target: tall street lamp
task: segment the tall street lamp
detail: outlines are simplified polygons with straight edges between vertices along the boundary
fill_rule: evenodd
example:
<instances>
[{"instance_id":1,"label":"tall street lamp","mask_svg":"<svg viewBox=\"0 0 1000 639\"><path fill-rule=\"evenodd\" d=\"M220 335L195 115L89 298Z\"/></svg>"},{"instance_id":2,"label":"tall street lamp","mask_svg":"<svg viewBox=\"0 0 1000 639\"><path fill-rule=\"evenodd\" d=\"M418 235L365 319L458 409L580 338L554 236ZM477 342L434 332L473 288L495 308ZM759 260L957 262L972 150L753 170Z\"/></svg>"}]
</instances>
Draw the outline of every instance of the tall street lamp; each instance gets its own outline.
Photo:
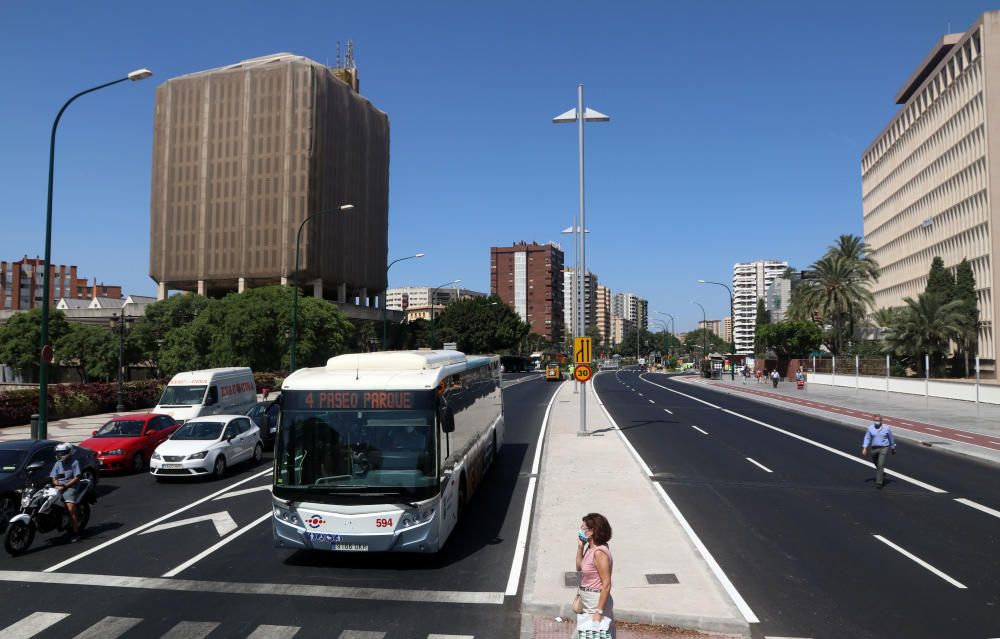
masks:
<instances>
[{"instance_id":1,"label":"tall street lamp","mask_svg":"<svg viewBox=\"0 0 1000 639\"><path fill-rule=\"evenodd\" d=\"M387 313L386 296L384 293L382 302L383 326L382 350L387 350ZM414 255L398 258L389 263L386 268L386 286L388 289L388 272L392 265L398 262L406 260L424 257L426 253L420 252Z\"/></svg>"},{"instance_id":2,"label":"tall street lamp","mask_svg":"<svg viewBox=\"0 0 1000 639\"><path fill-rule=\"evenodd\" d=\"M699 279L697 283L717 285L724 287L728 291L730 300L730 353L731 357L730 361L731 379L735 381L735 357L736 353L734 335L735 318L734 313L734 299L732 291L730 287L723 283Z\"/></svg>"},{"instance_id":3,"label":"tall street lamp","mask_svg":"<svg viewBox=\"0 0 1000 639\"><path fill-rule=\"evenodd\" d=\"M437 333L435 322L435 302L436 292L440 289L462 282L462 279L455 279L455 280L441 285L432 289L430 297L431 313L432 345L432 349L435 348Z\"/></svg>"},{"instance_id":4,"label":"tall street lamp","mask_svg":"<svg viewBox=\"0 0 1000 639\"><path fill-rule=\"evenodd\" d=\"M290 368L293 373L296 369L297 321L297 312L299 292L298 278L299 272L300 243L302 230L307 222L317 216L333 212L353 210L354 204L344 204L337 208L321 211L307 217L301 222L298 228L296 237L295 260L295 267L293 275L293 302L292 325L290 344Z\"/></svg>"},{"instance_id":5,"label":"tall street lamp","mask_svg":"<svg viewBox=\"0 0 1000 639\"><path fill-rule=\"evenodd\" d=\"M117 400L116 411L120 413L125 411L123 396L123 386L125 365L124 358L124 338L127 332L131 329L134 319L134 317L122 315L114 314L110 321L110 325L112 332L118 334L119 348L118 370L117 381Z\"/></svg>"},{"instance_id":6,"label":"tall street lamp","mask_svg":"<svg viewBox=\"0 0 1000 639\"><path fill-rule=\"evenodd\" d=\"M703 313L703 335L702 358L702 363L703 363L708 354L707 347L707 317L705 309L703 305L697 302L692 300L692 303L698 305L701 309Z\"/></svg>"},{"instance_id":7,"label":"tall street lamp","mask_svg":"<svg viewBox=\"0 0 1000 639\"><path fill-rule=\"evenodd\" d=\"M662 327L662 332L668 334L668 342L669 340L669 328L666 322L658 319L653 318L651 320Z\"/></svg>"},{"instance_id":8,"label":"tall street lamp","mask_svg":"<svg viewBox=\"0 0 1000 639\"><path fill-rule=\"evenodd\" d=\"M42 314L40 333L38 431L38 437L42 440L47 439L47 400L48 366L52 358L52 349L48 342L48 334L50 283L51 239L55 141L57 128L62 115L68 106L78 98L84 95L126 81L138 81L152 76L152 71L143 68L128 73L125 77L87 89L71 97L60 109L51 129L45 235Z\"/></svg>"},{"instance_id":9,"label":"tall street lamp","mask_svg":"<svg viewBox=\"0 0 1000 639\"><path fill-rule=\"evenodd\" d=\"M671 336L670 347L668 355L672 355L672 349L673 345L675 329L675 323L674 316L669 313L658 311L654 311L654 313L665 316L669 318L671 323Z\"/></svg>"},{"instance_id":10,"label":"tall street lamp","mask_svg":"<svg viewBox=\"0 0 1000 639\"><path fill-rule=\"evenodd\" d=\"M583 84L578 84L578 106L553 118L553 123L578 123L578 160L579 182L579 230L586 229L585 214L585 163L584 140L584 123L589 122L609 122L611 117L584 106L583 91ZM586 271L585 249L586 243L586 232L577 232L579 263L576 276L579 283L578 288L582 296L583 275ZM580 422L578 434L586 434L586 385L582 383L580 397ZM578 334L574 337L584 337L586 330L585 326L577 326Z\"/></svg>"}]
</instances>

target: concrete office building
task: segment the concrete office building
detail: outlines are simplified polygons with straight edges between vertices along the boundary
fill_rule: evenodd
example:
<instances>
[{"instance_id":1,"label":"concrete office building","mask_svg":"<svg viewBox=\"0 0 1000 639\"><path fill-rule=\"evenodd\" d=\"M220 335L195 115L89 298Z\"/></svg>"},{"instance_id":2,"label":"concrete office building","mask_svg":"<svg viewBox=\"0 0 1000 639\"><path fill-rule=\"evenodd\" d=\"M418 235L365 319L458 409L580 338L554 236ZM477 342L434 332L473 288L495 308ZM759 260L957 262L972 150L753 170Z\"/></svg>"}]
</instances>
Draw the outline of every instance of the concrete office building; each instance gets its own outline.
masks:
<instances>
[{"instance_id":1,"label":"concrete office building","mask_svg":"<svg viewBox=\"0 0 1000 639\"><path fill-rule=\"evenodd\" d=\"M597 291L598 279L596 275L588 271L584 276L583 297L583 308L584 326L580 330L581 335L586 335L586 327L596 326ZM563 271L564 311L564 326L569 332L574 324L573 320L577 305L576 288L576 274L574 269L567 269Z\"/></svg>"},{"instance_id":2,"label":"concrete office building","mask_svg":"<svg viewBox=\"0 0 1000 639\"><path fill-rule=\"evenodd\" d=\"M775 278L781 278L788 266L787 262L774 260L759 260L747 263L734 264L732 285L734 314L733 328L735 345L737 354L753 354L755 333L757 300L764 297L768 288Z\"/></svg>"},{"instance_id":3,"label":"concrete office building","mask_svg":"<svg viewBox=\"0 0 1000 639\"><path fill-rule=\"evenodd\" d=\"M995 376L998 353L994 330L996 312L992 288L1000 279L1000 231L1000 173L995 169L1000 157L1000 11L984 13L966 33L948 34L939 39L894 97L900 109L861 156L864 235L883 271L873 290L877 308L902 307L905 296L915 299L923 292L933 257L940 256L952 271L964 257L970 262L976 281L980 318L978 354L987 373Z\"/></svg>"},{"instance_id":4,"label":"concrete office building","mask_svg":"<svg viewBox=\"0 0 1000 639\"><path fill-rule=\"evenodd\" d=\"M358 76L350 56L344 68L330 68L302 56L280 53L171 79L157 88L156 96L150 232L150 275L157 283L161 300L172 288L213 296L254 286L293 282L297 232L303 220L315 215L302 229L298 282L314 295L341 303L349 316L351 306L376 306L386 287L389 144L389 118L358 93ZM338 211L345 203L355 206L350 212Z\"/></svg>"},{"instance_id":5,"label":"concrete office building","mask_svg":"<svg viewBox=\"0 0 1000 639\"><path fill-rule=\"evenodd\" d=\"M553 242L542 244L520 242L508 247L490 247L491 292L515 309L523 321L529 324L532 332L540 335L554 345L560 346L564 338L564 302L563 279L564 255L560 246Z\"/></svg>"}]
</instances>

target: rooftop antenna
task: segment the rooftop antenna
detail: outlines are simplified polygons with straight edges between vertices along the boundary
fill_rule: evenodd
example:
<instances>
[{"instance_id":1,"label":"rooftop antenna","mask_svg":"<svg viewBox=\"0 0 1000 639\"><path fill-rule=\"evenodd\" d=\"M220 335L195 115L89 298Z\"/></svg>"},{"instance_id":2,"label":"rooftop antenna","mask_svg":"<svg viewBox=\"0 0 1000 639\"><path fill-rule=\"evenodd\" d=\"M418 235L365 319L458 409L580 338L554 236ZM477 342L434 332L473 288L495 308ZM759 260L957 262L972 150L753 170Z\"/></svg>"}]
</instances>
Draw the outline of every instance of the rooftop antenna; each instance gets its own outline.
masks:
<instances>
[{"instance_id":1,"label":"rooftop antenna","mask_svg":"<svg viewBox=\"0 0 1000 639\"><path fill-rule=\"evenodd\" d=\"M353 45L353 40L349 39L347 44L344 63L344 68L350 69L354 69L356 68L354 56Z\"/></svg>"},{"instance_id":2,"label":"rooftop antenna","mask_svg":"<svg viewBox=\"0 0 1000 639\"><path fill-rule=\"evenodd\" d=\"M340 41L337 41L336 48L336 63L335 68L341 68L341 50Z\"/></svg>"}]
</instances>

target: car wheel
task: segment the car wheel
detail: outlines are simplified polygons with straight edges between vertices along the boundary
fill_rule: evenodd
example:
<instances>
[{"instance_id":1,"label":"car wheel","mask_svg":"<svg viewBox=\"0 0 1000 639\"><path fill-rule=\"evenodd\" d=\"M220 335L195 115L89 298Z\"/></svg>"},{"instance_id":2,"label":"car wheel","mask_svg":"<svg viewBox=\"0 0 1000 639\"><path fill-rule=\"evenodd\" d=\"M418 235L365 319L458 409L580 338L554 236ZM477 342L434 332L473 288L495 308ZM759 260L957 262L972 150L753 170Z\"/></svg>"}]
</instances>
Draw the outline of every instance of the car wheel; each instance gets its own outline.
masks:
<instances>
[{"instance_id":1,"label":"car wheel","mask_svg":"<svg viewBox=\"0 0 1000 639\"><path fill-rule=\"evenodd\" d=\"M262 461L263 453L263 447L261 443L256 443L253 453L253 462L255 465L260 463Z\"/></svg>"},{"instance_id":2,"label":"car wheel","mask_svg":"<svg viewBox=\"0 0 1000 639\"><path fill-rule=\"evenodd\" d=\"M224 456L221 453L216 459L214 466L214 476L217 478L222 478L226 471L226 461Z\"/></svg>"},{"instance_id":3,"label":"car wheel","mask_svg":"<svg viewBox=\"0 0 1000 639\"><path fill-rule=\"evenodd\" d=\"M132 461L133 465L133 472L137 473L141 473L144 469L145 465L145 460L143 455L141 452L137 452L134 456Z\"/></svg>"}]
</instances>

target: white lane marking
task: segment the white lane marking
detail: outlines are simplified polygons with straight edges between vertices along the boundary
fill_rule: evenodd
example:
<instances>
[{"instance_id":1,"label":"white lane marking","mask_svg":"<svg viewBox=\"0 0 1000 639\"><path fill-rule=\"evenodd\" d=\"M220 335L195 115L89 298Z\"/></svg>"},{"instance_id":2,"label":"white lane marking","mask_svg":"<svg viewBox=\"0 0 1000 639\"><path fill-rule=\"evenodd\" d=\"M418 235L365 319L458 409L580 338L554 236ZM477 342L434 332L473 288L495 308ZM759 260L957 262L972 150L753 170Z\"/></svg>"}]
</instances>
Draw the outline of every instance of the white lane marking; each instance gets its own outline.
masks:
<instances>
[{"instance_id":1,"label":"white lane marking","mask_svg":"<svg viewBox=\"0 0 1000 639\"><path fill-rule=\"evenodd\" d=\"M641 398L643 395L642 393L638 393L638 394Z\"/></svg>"},{"instance_id":2,"label":"white lane marking","mask_svg":"<svg viewBox=\"0 0 1000 639\"><path fill-rule=\"evenodd\" d=\"M971 507L998 518L1000 518L1000 511L987 507L965 498L956 498L955 501Z\"/></svg>"},{"instance_id":3,"label":"white lane marking","mask_svg":"<svg viewBox=\"0 0 1000 639\"><path fill-rule=\"evenodd\" d=\"M975 439L974 437L967 435L956 433L952 433L954 437L959 437L972 440Z\"/></svg>"},{"instance_id":4,"label":"white lane marking","mask_svg":"<svg viewBox=\"0 0 1000 639\"><path fill-rule=\"evenodd\" d=\"M429 634L426 639L474 639L474 635L461 635Z\"/></svg>"},{"instance_id":5,"label":"white lane marking","mask_svg":"<svg viewBox=\"0 0 1000 639\"><path fill-rule=\"evenodd\" d=\"M759 623L759 620L747 603L740 594L677 507L659 482L653 482L655 488L659 493L670 510L687 534L722 586L743 616L747 623ZM599 404L617 433L648 476L652 476L651 470L634 448L610 414L600 397L595 387L594 392Z\"/></svg>"},{"instance_id":6,"label":"white lane marking","mask_svg":"<svg viewBox=\"0 0 1000 639\"><path fill-rule=\"evenodd\" d=\"M772 430L817 447L821 449L857 463L870 467L874 466L872 462L836 449L821 443L750 417L720 407L682 392L645 380L648 383L707 405L720 409L729 414L765 427ZM947 491L890 469L885 469L885 473L913 484L935 493L946 493Z\"/></svg>"},{"instance_id":7,"label":"white lane marking","mask_svg":"<svg viewBox=\"0 0 1000 639\"><path fill-rule=\"evenodd\" d=\"M77 635L73 639L115 639L119 637L141 622L142 618L122 617L108 616Z\"/></svg>"},{"instance_id":8,"label":"white lane marking","mask_svg":"<svg viewBox=\"0 0 1000 639\"><path fill-rule=\"evenodd\" d=\"M26 639L33 637L47 628L70 616L68 613L35 612L28 616L0 631L0 635L5 639Z\"/></svg>"},{"instance_id":9,"label":"white lane marking","mask_svg":"<svg viewBox=\"0 0 1000 639\"><path fill-rule=\"evenodd\" d=\"M182 621L177 624L161 637L161 639L202 639L207 636L220 625L218 622L200 622Z\"/></svg>"},{"instance_id":10,"label":"white lane marking","mask_svg":"<svg viewBox=\"0 0 1000 639\"><path fill-rule=\"evenodd\" d=\"M503 389L506 390L506 389L524 382L529 381L540 378L542 374L538 373L510 382L503 386Z\"/></svg>"},{"instance_id":11,"label":"white lane marking","mask_svg":"<svg viewBox=\"0 0 1000 639\"><path fill-rule=\"evenodd\" d=\"M897 545L882 536L877 534L873 534L874 537L903 555L960 589L966 589L967 587L953 578L924 561Z\"/></svg>"},{"instance_id":12,"label":"white lane marking","mask_svg":"<svg viewBox=\"0 0 1000 639\"><path fill-rule=\"evenodd\" d=\"M996 441L990 440L990 443L997 445L1000 445L1000 442Z\"/></svg>"},{"instance_id":13,"label":"white lane marking","mask_svg":"<svg viewBox=\"0 0 1000 639\"><path fill-rule=\"evenodd\" d=\"M259 625L246 639L291 639L301 628L296 626Z\"/></svg>"},{"instance_id":14,"label":"white lane marking","mask_svg":"<svg viewBox=\"0 0 1000 639\"><path fill-rule=\"evenodd\" d=\"M536 478L539 471L542 449L552 407L562 388L558 388L552 396L545 412L540 433L536 445L535 455L533 461L525 503L523 510L510 571L505 594L512 596L517 594L519 587L519 581L524 559L536 486Z\"/></svg>"},{"instance_id":15,"label":"white lane marking","mask_svg":"<svg viewBox=\"0 0 1000 639\"><path fill-rule=\"evenodd\" d=\"M929 426L924 428L927 430L928 430L936 432L942 432L941 429L930 427Z\"/></svg>"},{"instance_id":16,"label":"white lane marking","mask_svg":"<svg viewBox=\"0 0 1000 639\"><path fill-rule=\"evenodd\" d=\"M222 537L239 527L227 511L220 511L220 512L203 515L181 520L174 521L154 526L143 531L140 535L144 535L160 531L205 521L212 521L219 536Z\"/></svg>"},{"instance_id":17,"label":"white lane marking","mask_svg":"<svg viewBox=\"0 0 1000 639\"><path fill-rule=\"evenodd\" d=\"M710 434L706 431L694 425L691 425L692 428L705 435L706 435Z\"/></svg>"},{"instance_id":18,"label":"white lane marking","mask_svg":"<svg viewBox=\"0 0 1000 639\"><path fill-rule=\"evenodd\" d=\"M774 472L770 469L751 458L747 457L746 456L747 461L748 461L769 473L773 473Z\"/></svg>"},{"instance_id":19,"label":"white lane marking","mask_svg":"<svg viewBox=\"0 0 1000 639\"><path fill-rule=\"evenodd\" d=\"M668 409L662 409L669 414L673 415L672 411L671 411Z\"/></svg>"},{"instance_id":20,"label":"white lane marking","mask_svg":"<svg viewBox=\"0 0 1000 639\"><path fill-rule=\"evenodd\" d=\"M797 637L793 637L773 636L769 635L764 637L764 639L809 639L811 638Z\"/></svg>"},{"instance_id":21,"label":"white lane marking","mask_svg":"<svg viewBox=\"0 0 1000 639\"><path fill-rule=\"evenodd\" d=\"M217 500L240 496L252 493L264 491L271 492L273 486L269 485L265 485L257 487L229 492L214 498Z\"/></svg>"},{"instance_id":22,"label":"white lane marking","mask_svg":"<svg viewBox=\"0 0 1000 639\"><path fill-rule=\"evenodd\" d=\"M339 634L338 639L383 639L386 633L382 632L370 631L344 630Z\"/></svg>"},{"instance_id":23,"label":"white lane marking","mask_svg":"<svg viewBox=\"0 0 1000 639\"><path fill-rule=\"evenodd\" d=\"M252 522L244 526L235 533L221 540L207 549L171 570L161 576L166 578L175 576L198 561L209 555L218 549L239 537L252 528L268 519L272 516L272 510L268 512Z\"/></svg>"},{"instance_id":24,"label":"white lane marking","mask_svg":"<svg viewBox=\"0 0 1000 639\"><path fill-rule=\"evenodd\" d=\"M495 592L362 588L291 583L261 583L195 580L72 573L0 570L0 582L20 582L32 584L39 583L93 587L125 588L146 590L307 597L331 599L371 600L431 603L458 603L500 605L504 604L504 592ZM0 630L0 637L7 638Z\"/></svg>"},{"instance_id":25,"label":"white lane marking","mask_svg":"<svg viewBox=\"0 0 1000 639\"><path fill-rule=\"evenodd\" d=\"M652 404L655 404L655 401L651 399L647 401Z\"/></svg>"},{"instance_id":26,"label":"white lane marking","mask_svg":"<svg viewBox=\"0 0 1000 639\"><path fill-rule=\"evenodd\" d=\"M272 470L268 469L237 482L229 486L167 514L155 519L92 548L67 559L44 570L44 572L53 572L122 540L129 537L172 517L213 499L222 494L238 486L272 473Z\"/></svg>"}]
</instances>

